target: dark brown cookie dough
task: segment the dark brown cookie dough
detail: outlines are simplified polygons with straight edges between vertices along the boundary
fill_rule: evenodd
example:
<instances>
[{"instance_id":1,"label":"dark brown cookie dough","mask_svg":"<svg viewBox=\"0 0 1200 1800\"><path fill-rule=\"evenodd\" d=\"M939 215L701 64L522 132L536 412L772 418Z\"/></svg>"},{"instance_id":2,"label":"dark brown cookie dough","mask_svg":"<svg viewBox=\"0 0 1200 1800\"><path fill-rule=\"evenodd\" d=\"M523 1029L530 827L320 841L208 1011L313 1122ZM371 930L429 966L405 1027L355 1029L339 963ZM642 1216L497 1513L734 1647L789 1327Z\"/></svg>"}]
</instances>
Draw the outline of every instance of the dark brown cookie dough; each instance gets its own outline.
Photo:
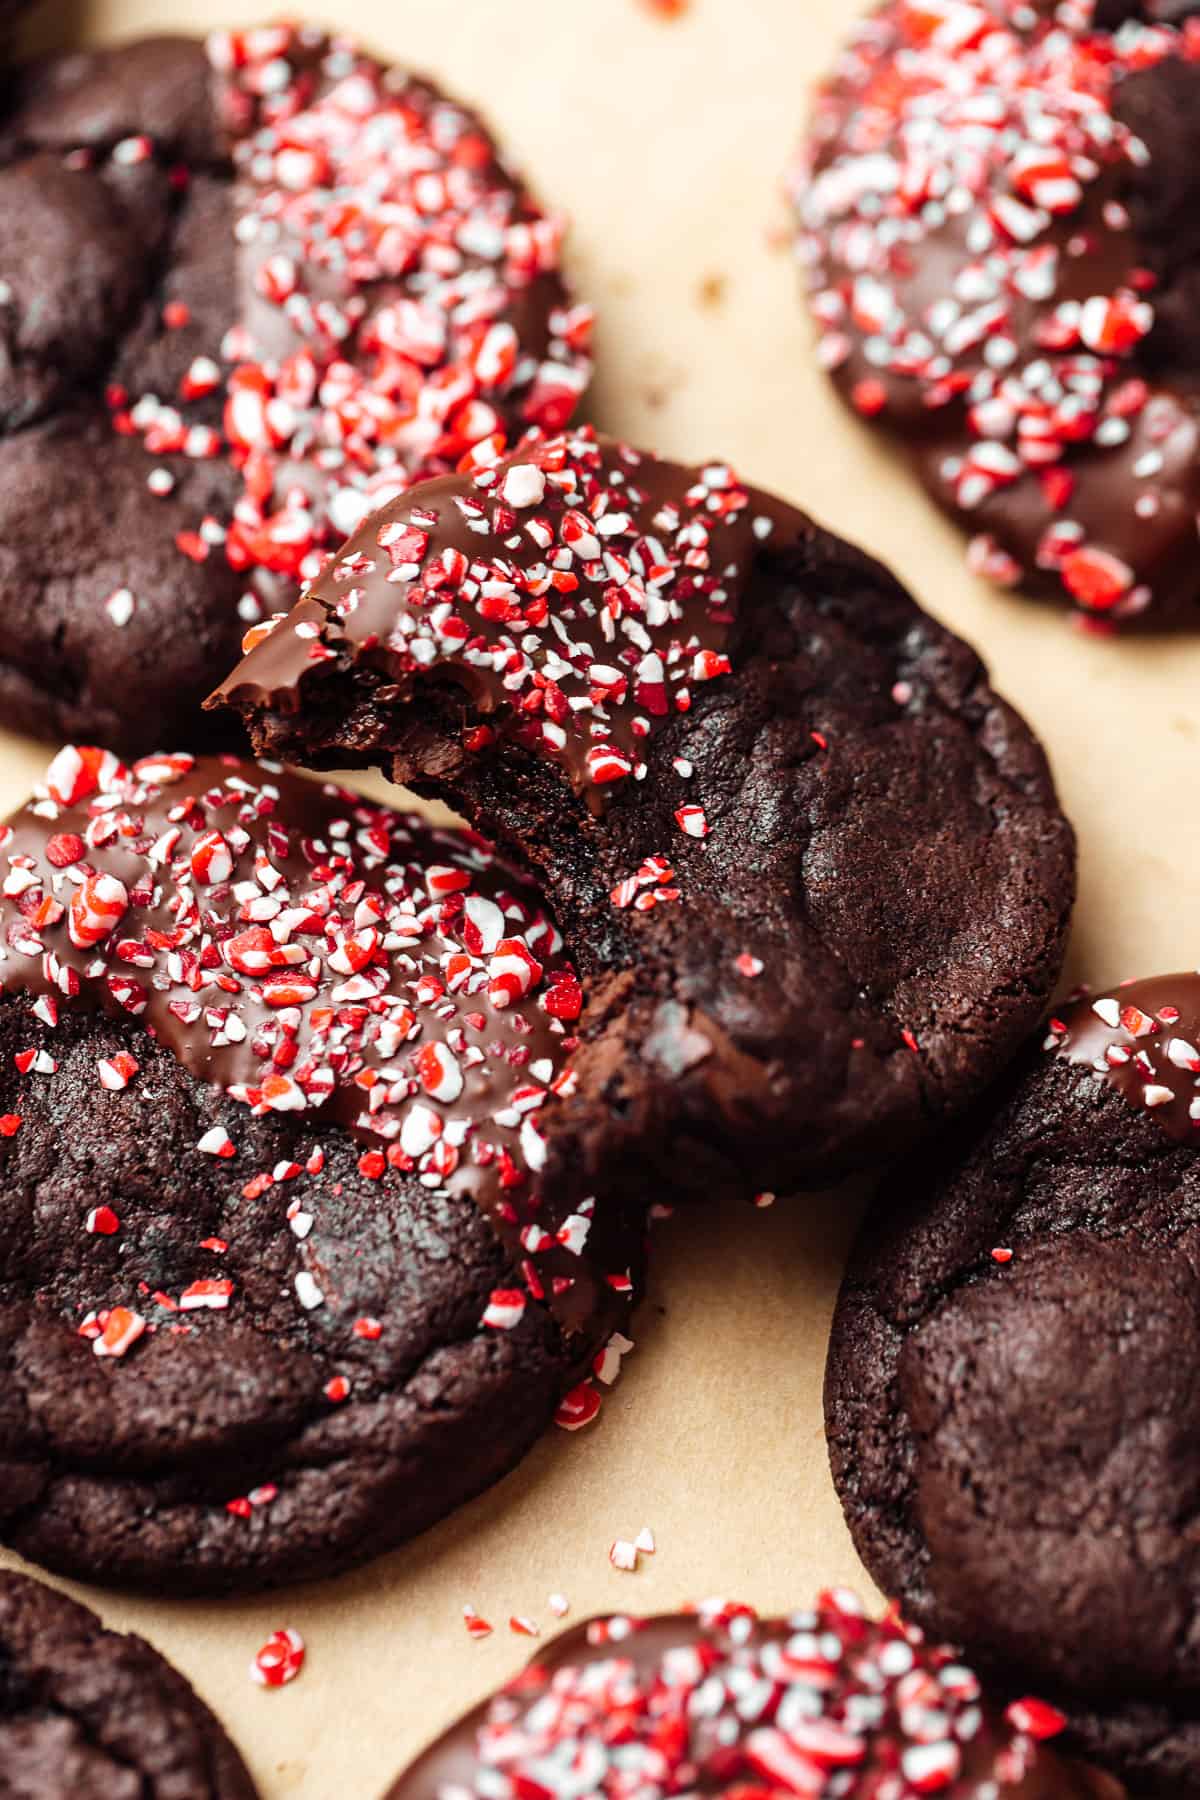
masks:
<instances>
[{"instance_id":1,"label":"dark brown cookie dough","mask_svg":"<svg viewBox=\"0 0 1200 1800\"><path fill-rule=\"evenodd\" d=\"M10 726L135 752L196 733L202 697L234 660L245 626L293 598L300 582L366 513L413 478L450 468L477 439L564 424L587 378L588 309L571 307L559 271L560 225L539 212L478 118L423 80L374 61L345 38L275 26L198 41L166 37L46 58L13 72L0 97L0 710Z\"/></svg>"},{"instance_id":2,"label":"dark brown cookie dough","mask_svg":"<svg viewBox=\"0 0 1200 1800\"><path fill-rule=\"evenodd\" d=\"M813 1609L761 1622L749 1608L714 1601L694 1612L643 1619L620 1616L593 1619L559 1636L501 1691L465 1716L400 1775L385 1800L437 1800L443 1795L490 1796L499 1770L522 1791L559 1791L556 1783L588 1773L587 1792L616 1797L634 1788L648 1800L681 1792L765 1797L774 1794L866 1800L911 1800L933 1792L957 1800L1120 1800L1116 1783L1057 1756L1051 1745L1064 1723L1056 1711L1029 1697L1004 1710L987 1703L978 1681L951 1650L930 1646L892 1620L870 1621L850 1593L822 1593Z\"/></svg>"},{"instance_id":3,"label":"dark brown cookie dough","mask_svg":"<svg viewBox=\"0 0 1200 1800\"><path fill-rule=\"evenodd\" d=\"M242 1761L219 1723L185 1680L143 1639L106 1630L96 1615L55 1590L23 1576L0 1571L0 1790L7 1800L255 1800L256 1789Z\"/></svg>"},{"instance_id":4,"label":"dark brown cookie dough","mask_svg":"<svg viewBox=\"0 0 1200 1800\"><path fill-rule=\"evenodd\" d=\"M826 1379L826 1411L834 1477L857 1544L873 1576L923 1628L963 1644L968 1657L1009 1691L1029 1684L1070 1715L1069 1743L1122 1773L1138 1795L1193 1796L1200 1786L1200 1666L1195 1627L1200 1575L1193 1520L1200 1491L1200 1086L1200 976L1190 974L1137 983L1074 1007L1053 1023L1045 1046L1031 1050L987 1115L961 1131L936 1162L914 1161L889 1182L862 1236L838 1306Z\"/></svg>"},{"instance_id":5,"label":"dark brown cookie dough","mask_svg":"<svg viewBox=\"0 0 1200 1800\"><path fill-rule=\"evenodd\" d=\"M539 1181L543 1129L568 1062L580 989L536 893L478 841L247 762L156 756L126 772L101 752L68 749L55 758L39 796L4 829L0 915L0 1536L34 1560L94 1580L208 1591L326 1575L401 1542L498 1478L519 1459L627 1316L640 1267L646 1184L631 1177L612 1198L575 1190L571 1212L556 1212Z\"/></svg>"},{"instance_id":6,"label":"dark brown cookie dough","mask_svg":"<svg viewBox=\"0 0 1200 1800\"><path fill-rule=\"evenodd\" d=\"M1073 604L1092 629L1200 623L1200 409L1196 394L1200 365L1200 39L1195 4L1028 0L889 0L861 22L818 101L808 143L792 183L822 362L856 411L891 431L935 499L972 532L971 566L994 580Z\"/></svg>"},{"instance_id":7,"label":"dark brown cookie dough","mask_svg":"<svg viewBox=\"0 0 1200 1800\"><path fill-rule=\"evenodd\" d=\"M923 613L882 567L717 464L691 471L583 433L416 490L370 520L287 619L259 640L221 690L264 751L308 766L375 764L422 791L442 795L531 864L545 885L589 995L575 1089L548 1129L548 1181L600 1181L609 1155L652 1158L664 1182L702 1192L811 1187L893 1154L957 1111L994 1075L1037 1018L1056 978L1073 894L1073 843L1037 739L992 690L977 656Z\"/></svg>"}]
</instances>

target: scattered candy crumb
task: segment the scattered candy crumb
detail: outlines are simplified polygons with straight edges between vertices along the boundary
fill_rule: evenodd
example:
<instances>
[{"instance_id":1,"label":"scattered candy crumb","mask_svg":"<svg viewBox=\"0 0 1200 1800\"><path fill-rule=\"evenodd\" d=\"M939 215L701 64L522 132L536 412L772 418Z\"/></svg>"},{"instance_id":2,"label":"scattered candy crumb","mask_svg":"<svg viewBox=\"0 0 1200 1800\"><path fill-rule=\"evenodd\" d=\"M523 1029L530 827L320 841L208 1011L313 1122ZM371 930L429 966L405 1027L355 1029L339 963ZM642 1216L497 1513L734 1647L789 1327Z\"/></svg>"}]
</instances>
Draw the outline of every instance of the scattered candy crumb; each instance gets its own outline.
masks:
<instances>
[{"instance_id":1,"label":"scattered candy crumb","mask_svg":"<svg viewBox=\"0 0 1200 1800\"><path fill-rule=\"evenodd\" d=\"M293 1628L282 1628L271 1635L255 1655L250 1666L250 1676L253 1682L264 1687L275 1688L289 1684L299 1675L304 1665L306 1653L305 1645L300 1633Z\"/></svg>"}]
</instances>

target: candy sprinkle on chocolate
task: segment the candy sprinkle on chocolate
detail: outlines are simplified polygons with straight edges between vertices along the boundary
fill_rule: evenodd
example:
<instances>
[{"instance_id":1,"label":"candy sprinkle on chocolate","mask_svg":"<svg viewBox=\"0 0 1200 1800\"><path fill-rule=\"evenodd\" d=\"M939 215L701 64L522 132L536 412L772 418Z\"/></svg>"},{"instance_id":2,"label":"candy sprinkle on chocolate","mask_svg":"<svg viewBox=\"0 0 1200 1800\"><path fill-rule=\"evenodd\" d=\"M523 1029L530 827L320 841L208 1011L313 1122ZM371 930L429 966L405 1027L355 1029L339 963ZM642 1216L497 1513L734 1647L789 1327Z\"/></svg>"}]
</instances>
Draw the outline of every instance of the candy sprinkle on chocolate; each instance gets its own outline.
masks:
<instances>
[{"instance_id":1,"label":"candy sprinkle on chocolate","mask_svg":"<svg viewBox=\"0 0 1200 1800\"><path fill-rule=\"evenodd\" d=\"M507 1247L522 1284L494 1289L479 1322L501 1336L518 1326L530 1299L545 1303L570 1330L593 1320L626 1322L629 1271L611 1265L593 1200L575 1198L552 1212L541 1191L545 1116L569 1087L567 1068L582 994L558 932L533 890L472 833L447 831L265 765L178 755L149 757L129 768L91 747L60 751L35 797L4 829L0 982L9 994L27 995L38 1022L53 1031L63 1008L98 1010L153 1034L196 1077L215 1084L252 1114L302 1114L318 1133L336 1123L360 1139L359 1173L374 1182L400 1173L430 1190L469 1194ZM95 1354L122 1357L156 1321L153 1305L188 1314L238 1309L238 1283L212 1274L210 1256L228 1250L227 1236L205 1238L208 1255L183 1290L98 1314ZM329 1307L319 1254L319 1208L281 1194L301 1261L288 1278L302 1314ZM320 1176L325 1154L317 1141L299 1159L247 1170L241 1192L249 1200ZM138 1058L123 1049L98 1059L95 1077L117 1106L140 1083ZM53 1080L56 1059L35 1044L14 1059L29 1079ZM87 1234L116 1237L124 1228L113 1207L98 1205L81 1222ZM195 1146L210 1157L236 1160L238 1145L225 1129L213 1126ZM588 1384L562 1402L573 1426L595 1413ZM385 1323L367 1316L344 1321L348 1340L378 1340ZM336 1364L323 1391L337 1405L352 1391ZM5 1136L20 1128L15 1113L0 1121Z\"/></svg>"},{"instance_id":2,"label":"candy sprinkle on chocolate","mask_svg":"<svg viewBox=\"0 0 1200 1800\"><path fill-rule=\"evenodd\" d=\"M593 1619L554 1639L489 1703L463 1719L393 1785L387 1800L440 1792L495 1800L499 1778L506 1793L585 1793L609 1798L712 1792L906 1800L940 1792L953 1800L999 1800L1006 1793L1061 1797L1093 1792L1048 1748L1067 1723L1053 1707L1025 1698L1003 1712L951 1650L930 1646L890 1616L877 1623L866 1616L854 1596L840 1590L821 1595L814 1609L763 1622L750 1608L713 1600L691 1613L644 1619L621 1615Z\"/></svg>"},{"instance_id":3,"label":"candy sprinkle on chocolate","mask_svg":"<svg viewBox=\"0 0 1200 1800\"><path fill-rule=\"evenodd\" d=\"M888 0L860 22L819 98L810 136L791 181L822 364L860 414L895 429L936 500L974 528L968 558L974 571L1007 588L1020 582L1067 600L1105 631L1149 614L1194 608L1198 574L1193 542L1200 505L1200 426L1188 379L1174 368L1190 356L1179 335L1181 252L1164 241L1172 211L1191 216L1184 176L1156 158L1192 159L1181 124L1154 155L1139 133L1155 115L1185 119L1200 101L1200 22L1156 23L1128 15L1110 31L1092 0L1033 6L1026 0Z\"/></svg>"},{"instance_id":4,"label":"candy sprinkle on chocolate","mask_svg":"<svg viewBox=\"0 0 1200 1800\"><path fill-rule=\"evenodd\" d=\"M1149 1114L1157 1126L1181 1143L1200 1144L1200 973L1190 971L1125 984L1108 995L1084 998L1051 1022L1045 1048L1069 1062L1089 1068L1097 1081L1116 1089L1128 1102Z\"/></svg>"},{"instance_id":5,"label":"candy sprinkle on chocolate","mask_svg":"<svg viewBox=\"0 0 1200 1800\"><path fill-rule=\"evenodd\" d=\"M379 64L346 38L282 24L214 34L208 41L215 103L234 157L234 230L240 263L241 310L221 341L193 360L177 393L109 392L114 429L140 439L156 462L148 481L153 495L169 494L176 482L166 458L228 458L242 474L242 491L230 518L200 520L176 541L180 554L199 562L217 553L246 578L243 617L258 619L292 584L317 573L326 552L411 481L446 470L481 439L501 446L530 428L562 429L590 378L591 309L569 302L560 280L563 221L543 214L503 167L481 121L416 76ZM138 602L120 587L103 602L114 626L127 625ZM163 311L169 330L189 324L186 307ZM115 164L135 159L132 139L109 152ZM156 146L147 137L136 142L137 157L155 158Z\"/></svg>"},{"instance_id":6,"label":"candy sprinkle on chocolate","mask_svg":"<svg viewBox=\"0 0 1200 1800\"><path fill-rule=\"evenodd\" d=\"M690 710L693 690L733 671L727 648L741 589L751 569L763 496L753 496L725 464L709 464L693 475L583 430L532 447L503 463L472 458L459 476L423 485L419 495L387 505L340 553L292 613L247 636L247 661L219 692L235 701L244 689L292 689L323 662L353 654L381 667L402 690L439 665L495 723L470 727L464 748L489 747L497 729L550 758L601 807L610 793L646 777L645 740L672 717ZM656 904L671 870L664 856L631 873L630 896L613 904ZM675 813L680 831L700 839L712 828L697 795Z\"/></svg>"}]
</instances>

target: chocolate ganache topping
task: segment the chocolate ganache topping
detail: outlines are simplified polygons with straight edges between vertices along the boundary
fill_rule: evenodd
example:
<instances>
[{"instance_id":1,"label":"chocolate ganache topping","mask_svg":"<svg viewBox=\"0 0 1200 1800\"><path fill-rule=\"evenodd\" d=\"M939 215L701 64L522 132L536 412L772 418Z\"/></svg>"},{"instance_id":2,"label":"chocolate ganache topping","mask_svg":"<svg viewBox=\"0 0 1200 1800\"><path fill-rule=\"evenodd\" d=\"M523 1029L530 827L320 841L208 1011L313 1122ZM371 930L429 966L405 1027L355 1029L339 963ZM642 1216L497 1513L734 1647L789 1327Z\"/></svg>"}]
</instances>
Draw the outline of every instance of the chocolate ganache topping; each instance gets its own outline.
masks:
<instances>
[{"instance_id":1,"label":"chocolate ganache topping","mask_svg":"<svg viewBox=\"0 0 1200 1800\"><path fill-rule=\"evenodd\" d=\"M973 532L968 560L982 576L1070 602L1096 632L1139 624L1195 625L1200 579L1195 523L1200 507L1196 191L1200 26L1191 3L1131 5L1130 0L936 0L929 6L889 0L860 21L821 95L793 183L799 254L808 276L822 364L858 414L896 433L933 498Z\"/></svg>"}]
</instances>

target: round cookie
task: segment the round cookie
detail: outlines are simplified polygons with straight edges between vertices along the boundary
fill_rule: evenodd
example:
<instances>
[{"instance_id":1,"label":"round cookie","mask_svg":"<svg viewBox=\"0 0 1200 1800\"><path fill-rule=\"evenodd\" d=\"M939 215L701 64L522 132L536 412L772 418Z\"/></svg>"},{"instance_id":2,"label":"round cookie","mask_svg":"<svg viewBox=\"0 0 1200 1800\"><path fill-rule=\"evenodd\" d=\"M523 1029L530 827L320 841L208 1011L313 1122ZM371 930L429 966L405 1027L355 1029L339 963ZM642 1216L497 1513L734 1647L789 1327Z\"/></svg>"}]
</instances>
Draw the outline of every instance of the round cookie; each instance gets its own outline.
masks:
<instances>
[{"instance_id":1,"label":"round cookie","mask_svg":"<svg viewBox=\"0 0 1200 1800\"><path fill-rule=\"evenodd\" d=\"M791 181L822 362L856 412L890 431L936 501L972 532L969 560L978 573L1072 605L1093 628L1200 624L1200 421L1194 376L1200 361L1199 63L1196 6L1177 0L932 0L928 5L889 0L860 23L818 100L809 140Z\"/></svg>"},{"instance_id":2,"label":"round cookie","mask_svg":"<svg viewBox=\"0 0 1200 1800\"><path fill-rule=\"evenodd\" d=\"M812 1610L761 1622L750 1608L713 1601L697 1611L642 1620L622 1616L594 1619L559 1636L501 1691L454 1725L399 1777L384 1800L428 1800L495 1795L498 1779L524 1793L560 1792L586 1772L589 1794L657 1796L694 1791L743 1797L793 1794L816 1800L911 1800L934 1792L960 1800L1120 1800L1116 1783L1060 1758L1049 1744L1062 1728L1062 1716L1032 1698L1002 1710L987 1703L976 1678L949 1649L933 1648L890 1618L874 1623L846 1592L828 1592Z\"/></svg>"},{"instance_id":3,"label":"round cookie","mask_svg":"<svg viewBox=\"0 0 1200 1800\"><path fill-rule=\"evenodd\" d=\"M610 1380L640 1273L646 1185L632 1174L617 1195L595 1197L578 1185L564 1211L540 1184L545 1122L565 1087L580 987L536 891L478 840L248 762L156 755L127 770L102 751L66 749L54 759L42 790L2 831L0 896L0 1536L28 1557L81 1578L205 1592L327 1575L401 1542L498 1478L516 1462L598 1357ZM567 1409L566 1423L582 1422L599 1403L587 1389Z\"/></svg>"},{"instance_id":4,"label":"round cookie","mask_svg":"<svg viewBox=\"0 0 1200 1800\"><path fill-rule=\"evenodd\" d=\"M1068 1009L1018 1067L987 1116L962 1129L935 1163L912 1163L888 1183L863 1234L838 1305L826 1378L826 1413L834 1477L857 1545L874 1577L923 1628L963 1644L968 1656L1009 1691L1030 1684L1070 1715L1069 1743L1122 1773L1138 1795L1192 1796L1200 1786L1199 1667L1195 1630L1200 1574L1192 1519L1200 1486L1200 1283L1196 1273L1200 1232L1200 976L1188 974L1135 983Z\"/></svg>"},{"instance_id":5,"label":"round cookie","mask_svg":"<svg viewBox=\"0 0 1200 1800\"><path fill-rule=\"evenodd\" d=\"M14 73L0 98L0 208L6 251L0 271L0 703L7 723L43 736L105 743L123 753L148 750L195 729L202 697L233 661L245 626L293 598L300 581L373 507L415 478L450 468L476 439L563 426L587 380L588 309L571 306L559 272L561 223L542 215L478 118L422 79L373 60L346 38L275 25L198 41L165 37L42 59Z\"/></svg>"},{"instance_id":6,"label":"round cookie","mask_svg":"<svg viewBox=\"0 0 1200 1800\"><path fill-rule=\"evenodd\" d=\"M599 1179L614 1151L653 1160L664 1182L705 1193L814 1186L893 1154L962 1106L997 1071L1038 1017L1057 974L1073 892L1073 843L1036 738L991 689L977 656L923 613L882 567L718 464L689 470L582 432L416 489L369 520L284 622L254 631L249 654L214 697L239 708L258 747L305 766L375 764L420 790L444 796L533 867L546 888L589 996L573 1093L548 1128L547 1180Z\"/></svg>"},{"instance_id":7,"label":"round cookie","mask_svg":"<svg viewBox=\"0 0 1200 1800\"><path fill-rule=\"evenodd\" d=\"M256 1786L223 1729L185 1679L142 1638L106 1630L96 1614L53 1589L23 1576L0 1570L0 1787L9 1800L255 1800Z\"/></svg>"}]
</instances>

